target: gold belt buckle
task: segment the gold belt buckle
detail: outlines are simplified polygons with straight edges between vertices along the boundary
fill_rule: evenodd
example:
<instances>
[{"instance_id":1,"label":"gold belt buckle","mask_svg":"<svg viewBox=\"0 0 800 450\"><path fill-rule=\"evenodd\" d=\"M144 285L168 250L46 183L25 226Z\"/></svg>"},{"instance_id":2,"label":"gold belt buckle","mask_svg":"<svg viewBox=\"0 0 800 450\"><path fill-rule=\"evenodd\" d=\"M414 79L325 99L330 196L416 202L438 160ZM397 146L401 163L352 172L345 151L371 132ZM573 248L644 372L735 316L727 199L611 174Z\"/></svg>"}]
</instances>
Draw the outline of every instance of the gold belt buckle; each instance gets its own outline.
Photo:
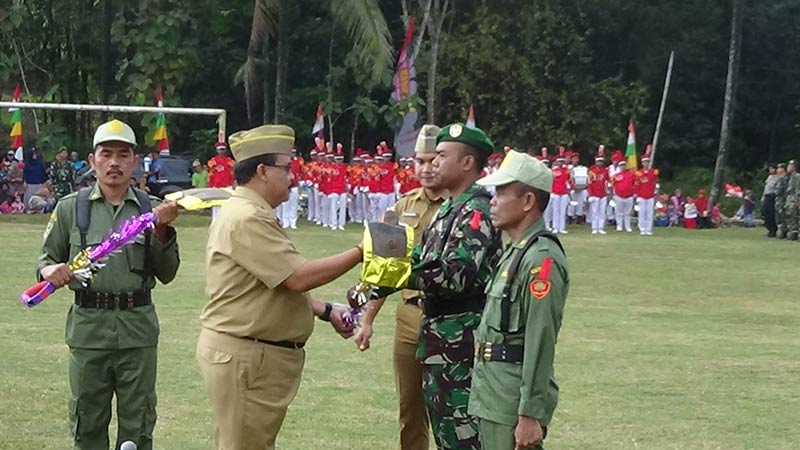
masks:
<instances>
[{"instance_id":1,"label":"gold belt buckle","mask_svg":"<svg viewBox=\"0 0 800 450\"><path fill-rule=\"evenodd\" d=\"M491 361L492 351L492 343L490 342L486 342L485 344L484 342L483 357L484 361Z\"/></svg>"}]
</instances>

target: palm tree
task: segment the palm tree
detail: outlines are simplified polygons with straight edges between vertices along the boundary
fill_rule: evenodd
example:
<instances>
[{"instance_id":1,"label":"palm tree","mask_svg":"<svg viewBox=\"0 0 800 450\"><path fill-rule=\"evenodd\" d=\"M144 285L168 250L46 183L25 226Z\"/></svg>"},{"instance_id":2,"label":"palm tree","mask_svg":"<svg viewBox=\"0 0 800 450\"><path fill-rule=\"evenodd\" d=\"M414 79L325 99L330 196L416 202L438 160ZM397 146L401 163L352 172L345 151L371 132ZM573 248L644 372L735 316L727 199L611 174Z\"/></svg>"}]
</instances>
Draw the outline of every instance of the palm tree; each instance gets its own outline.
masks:
<instances>
[{"instance_id":1,"label":"palm tree","mask_svg":"<svg viewBox=\"0 0 800 450\"><path fill-rule=\"evenodd\" d=\"M353 44L350 55L368 76L368 82L376 84L390 76L393 55L388 27L378 4L378 0L329 0L328 6L335 26L343 27ZM242 72L245 89L248 117L252 122L255 106L260 99L256 98L258 78L257 73L257 60L260 52L270 38L278 38L278 47L276 67L275 118L280 117L282 106L282 92L285 88L287 44L285 37L286 33L280 33L281 29L286 29L291 25L284 23L285 15L281 13L287 9L287 0L254 0L254 11L247 57Z\"/></svg>"}]
</instances>

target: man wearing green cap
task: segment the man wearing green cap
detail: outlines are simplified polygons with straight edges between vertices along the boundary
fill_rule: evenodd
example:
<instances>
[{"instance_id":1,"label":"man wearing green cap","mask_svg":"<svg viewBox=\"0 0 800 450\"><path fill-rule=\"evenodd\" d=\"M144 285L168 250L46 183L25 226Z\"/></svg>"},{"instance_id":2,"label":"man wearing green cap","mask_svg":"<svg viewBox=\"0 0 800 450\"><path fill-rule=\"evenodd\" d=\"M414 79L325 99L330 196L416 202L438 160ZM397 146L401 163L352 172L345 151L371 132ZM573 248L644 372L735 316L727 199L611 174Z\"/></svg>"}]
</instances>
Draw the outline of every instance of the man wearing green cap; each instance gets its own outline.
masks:
<instances>
[{"instance_id":1,"label":"man wearing green cap","mask_svg":"<svg viewBox=\"0 0 800 450\"><path fill-rule=\"evenodd\" d=\"M439 188L447 190L451 196L443 204L424 233L420 244L415 247L412 256L412 268L406 288L424 292L423 309L417 358L422 364L423 392L435 442L439 450L464 449L480 449L476 418L467 414L472 371L473 333L478 324L485 299L484 289L491 276L491 270L501 253L500 234L489 221L489 194L476 184L495 146L482 130L457 123L443 128L437 135L436 157L433 162L433 171ZM377 296L386 296L392 290L380 288Z\"/></svg>"},{"instance_id":2,"label":"man wearing green cap","mask_svg":"<svg viewBox=\"0 0 800 450\"><path fill-rule=\"evenodd\" d=\"M58 287L68 285L76 294L67 316L66 341L70 351L69 373L72 396L69 405L70 426L77 450L109 449L108 427L111 417L112 396L116 396L118 425L116 449L122 442L132 441L141 449L151 450L156 416L156 368L159 325L151 294L157 279L163 283L172 282L179 267L179 256L175 230L170 225L177 215L177 204L169 202L159 204L159 200L129 186L129 181L139 160L134 151L136 140L133 130L118 119L99 125L94 136L94 151L88 159L96 174L97 182L93 188L85 188L60 200L48 223L38 263L38 276ZM155 229L138 238L119 255L112 255L87 288L75 279L67 264L80 250L101 243L109 230L135 215L151 211L159 217Z\"/></svg>"},{"instance_id":3,"label":"man wearing green cap","mask_svg":"<svg viewBox=\"0 0 800 450\"><path fill-rule=\"evenodd\" d=\"M481 443L485 450L503 450L540 449L557 403L558 387L554 375L554 360L555 348L569 286L568 266L565 254L557 238L545 230L542 216L549 200L552 178L549 170L539 161L522 153L510 152L497 172L479 181L481 185L496 186L496 193L491 202L491 220L494 225L507 233L511 242L506 248L486 289L487 299L481 322L476 334L475 363L469 413L478 417Z\"/></svg>"},{"instance_id":4,"label":"man wearing green cap","mask_svg":"<svg viewBox=\"0 0 800 450\"><path fill-rule=\"evenodd\" d=\"M420 301L423 292L407 289L402 291L402 301L397 305L393 357L395 382L399 404L400 439L398 450L429 450L429 424L422 389L422 366L416 358L416 352L419 342L419 327L423 314ZM418 136L415 148L414 173L422 187L409 191L395 204L393 209L401 222L413 228L416 246L421 240L422 234L442 204L447 193L438 186L438 182L433 175L433 162L436 155L436 137L441 128L434 125L423 125ZM355 341L361 351L370 347L374 319L385 302L381 299L367 309Z\"/></svg>"},{"instance_id":5,"label":"man wearing green cap","mask_svg":"<svg viewBox=\"0 0 800 450\"><path fill-rule=\"evenodd\" d=\"M67 148L62 146L55 155L55 159L50 165L48 169L51 187L57 201L69 194L73 191L74 175L74 170L72 165L67 159Z\"/></svg>"},{"instance_id":6,"label":"man wearing green cap","mask_svg":"<svg viewBox=\"0 0 800 450\"><path fill-rule=\"evenodd\" d=\"M206 253L206 293L208 300L200 316L201 329L196 348L196 356L212 407L216 446L219 450L242 449L272 449L288 408L298 390L305 359L305 342L312 333L315 317L330 322L343 337L350 337L353 328L342 324L342 309L312 299L307 292L337 278L361 262L363 249L358 245L339 254L315 260L307 260L296 249L276 216L275 208L289 198L292 181L291 155L295 134L291 128L283 125L265 125L231 135L228 141L236 162L233 169L237 185L235 192L225 203L210 227Z\"/></svg>"}]
</instances>

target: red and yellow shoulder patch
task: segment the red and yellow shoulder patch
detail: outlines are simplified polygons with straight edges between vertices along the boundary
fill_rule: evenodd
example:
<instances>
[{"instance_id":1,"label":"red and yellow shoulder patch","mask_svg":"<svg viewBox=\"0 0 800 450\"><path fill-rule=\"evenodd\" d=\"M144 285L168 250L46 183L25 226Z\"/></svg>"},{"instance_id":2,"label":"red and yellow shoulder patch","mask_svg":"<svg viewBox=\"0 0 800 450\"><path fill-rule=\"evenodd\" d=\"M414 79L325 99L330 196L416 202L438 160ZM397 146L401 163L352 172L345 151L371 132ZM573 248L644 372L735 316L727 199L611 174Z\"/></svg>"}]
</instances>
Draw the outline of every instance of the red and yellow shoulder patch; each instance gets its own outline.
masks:
<instances>
[{"instance_id":1,"label":"red and yellow shoulder patch","mask_svg":"<svg viewBox=\"0 0 800 450\"><path fill-rule=\"evenodd\" d=\"M530 291L532 296L538 300L544 299L549 293L551 289L551 283L549 280L549 275L552 268L553 261L551 257L546 257L543 261L541 266L538 271L538 278L532 281L529 286Z\"/></svg>"}]
</instances>

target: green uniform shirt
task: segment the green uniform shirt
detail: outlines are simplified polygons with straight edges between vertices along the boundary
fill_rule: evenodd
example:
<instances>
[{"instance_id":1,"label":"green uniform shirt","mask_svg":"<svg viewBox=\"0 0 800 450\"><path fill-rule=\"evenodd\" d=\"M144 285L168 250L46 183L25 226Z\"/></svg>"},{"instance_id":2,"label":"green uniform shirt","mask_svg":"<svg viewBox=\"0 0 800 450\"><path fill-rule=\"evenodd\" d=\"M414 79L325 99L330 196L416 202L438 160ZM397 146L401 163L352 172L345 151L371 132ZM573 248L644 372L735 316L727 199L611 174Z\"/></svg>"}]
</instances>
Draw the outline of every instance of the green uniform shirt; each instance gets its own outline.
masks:
<instances>
[{"instance_id":1,"label":"green uniform shirt","mask_svg":"<svg viewBox=\"0 0 800 450\"><path fill-rule=\"evenodd\" d=\"M72 348L117 349L153 346L158 343L159 327L154 305L147 305L128 310L109 310L79 307L73 304L68 311L66 329L66 343ZM162 244L154 235L151 239L151 262L145 263L144 235L137 237L134 243L125 247L121 253L111 255L106 262L106 267L96 273L91 285L91 290L101 292L129 292L142 289L153 289L156 280L152 277L146 279L131 270L142 271L148 263L152 272L163 284L173 280L179 266L179 254L174 229L168 243ZM77 192L60 199L44 233L44 241L37 263L37 276L46 265L69 262L80 249L80 234L76 224L76 212ZM129 189L123 204L116 208L104 199L96 184L89 197L91 206L90 224L87 236L87 245L92 246L102 242L109 231L131 217L140 214L139 203L133 190ZM83 289L79 281L73 280L68 288L75 290ZM160 202L158 198L150 197L153 208Z\"/></svg>"},{"instance_id":2,"label":"green uniform shirt","mask_svg":"<svg viewBox=\"0 0 800 450\"><path fill-rule=\"evenodd\" d=\"M480 418L507 425L516 425L519 414L538 419L542 426L547 426L551 420L558 400L558 387L554 374L554 360L555 348L569 286L567 259L556 243L548 238L540 237L524 255L512 283L508 333L500 331L502 292L508 275L507 271L515 255L535 233L545 229L542 219L527 229L518 241L507 246L498 264L492 280L487 287L487 301L476 335L476 341L497 344L524 346L524 358L522 364L483 361L482 354L476 356L472 380L469 413ZM552 257L552 266L547 280L540 279L540 272L544 259ZM537 281L549 281L549 290L545 291ZM537 300L534 291L542 298Z\"/></svg>"}]
</instances>

